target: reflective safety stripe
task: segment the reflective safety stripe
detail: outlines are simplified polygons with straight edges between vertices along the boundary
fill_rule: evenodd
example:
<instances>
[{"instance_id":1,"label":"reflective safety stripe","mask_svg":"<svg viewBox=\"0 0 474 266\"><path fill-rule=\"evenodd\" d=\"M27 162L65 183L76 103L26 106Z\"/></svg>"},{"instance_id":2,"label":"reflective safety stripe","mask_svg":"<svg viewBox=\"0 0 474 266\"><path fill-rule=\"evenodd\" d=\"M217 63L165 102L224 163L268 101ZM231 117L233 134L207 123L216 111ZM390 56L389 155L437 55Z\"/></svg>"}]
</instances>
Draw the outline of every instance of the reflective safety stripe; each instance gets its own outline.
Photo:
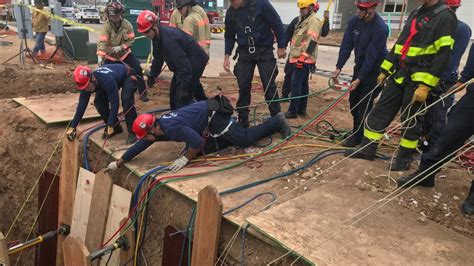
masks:
<instances>
[{"instance_id":1,"label":"reflective safety stripe","mask_svg":"<svg viewBox=\"0 0 474 266\"><path fill-rule=\"evenodd\" d=\"M193 33L190 31L183 29L184 32L191 36L193 36Z\"/></svg>"},{"instance_id":2,"label":"reflective safety stripe","mask_svg":"<svg viewBox=\"0 0 474 266\"><path fill-rule=\"evenodd\" d=\"M416 140L414 141L403 138L400 141L400 146L407 148L414 149L418 146L418 140Z\"/></svg>"},{"instance_id":3,"label":"reflective safety stripe","mask_svg":"<svg viewBox=\"0 0 474 266\"><path fill-rule=\"evenodd\" d=\"M100 35L99 37L99 41L104 41L104 42L109 40L109 36L107 35Z\"/></svg>"},{"instance_id":4,"label":"reflective safety stripe","mask_svg":"<svg viewBox=\"0 0 474 266\"><path fill-rule=\"evenodd\" d=\"M209 40L201 40L203 41L199 41L198 43L200 46L209 45L211 44L211 41Z\"/></svg>"},{"instance_id":5,"label":"reflective safety stripe","mask_svg":"<svg viewBox=\"0 0 474 266\"><path fill-rule=\"evenodd\" d=\"M436 54L441 48L445 46L449 46L451 50L452 49L454 45L454 39L450 36L443 36L434 42L433 44L428 46L424 48L412 46L409 49L406 56L413 57L425 55L429 55ZM403 45L397 44L395 46L395 54L402 55L401 49L402 50L403 49Z\"/></svg>"},{"instance_id":6,"label":"reflective safety stripe","mask_svg":"<svg viewBox=\"0 0 474 266\"><path fill-rule=\"evenodd\" d=\"M395 78L394 81L398 84L402 84L404 81L404 77L403 76L401 77Z\"/></svg>"},{"instance_id":7,"label":"reflective safety stripe","mask_svg":"<svg viewBox=\"0 0 474 266\"><path fill-rule=\"evenodd\" d=\"M411 75L411 80L414 81L418 82L422 82L430 86L435 87L437 86L440 79L439 78L434 76L427 72L416 72Z\"/></svg>"},{"instance_id":8,"label":"reflective safety stripe","mask_svg":"<svg viewBox=\"0 0 474 266\"><path fill-rule=\"evenodd\" d=\"M392 73L393 62L392 64L390 61L386 60L384 60L381 66L381 68L389 72L390 73Z\"/></svg>"},{"instance_id":9,"label":"reflective safety stripe","mask_svg":"<svg viewBox=\"0 0 474 266\"><path fill-rule=\"evenodd\" d=\"M207 19L202 19L204 20L199 20L198 19L197 24L199 27L208 25L209 24L209 20Z\"/></svg>"},{"instance_id":10,"label":"reflective safety stripe","mask_svg":"<svg viewBox=\"0 0 474 266\"><path fill-rule=\"evenodd\" d=\"M382 139L383 135L383 133L380 133L376 132L366 129L364 129L364 136L371 140L373 140L378 141Z\"/></svg>"}]
</instances>

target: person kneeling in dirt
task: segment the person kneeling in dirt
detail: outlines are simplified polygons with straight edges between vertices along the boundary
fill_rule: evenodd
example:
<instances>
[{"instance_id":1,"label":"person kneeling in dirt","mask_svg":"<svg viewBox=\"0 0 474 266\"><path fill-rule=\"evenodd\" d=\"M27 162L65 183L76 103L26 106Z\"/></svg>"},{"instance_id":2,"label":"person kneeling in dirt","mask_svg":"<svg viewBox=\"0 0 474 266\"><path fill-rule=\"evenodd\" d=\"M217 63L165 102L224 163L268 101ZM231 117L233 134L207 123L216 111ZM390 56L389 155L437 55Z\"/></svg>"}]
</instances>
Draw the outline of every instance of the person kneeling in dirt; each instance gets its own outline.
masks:
<instances>
[{"instance_id":1,"label":"person kneeling in dirt","mask_svg":"<svg viewBox=\"0 0 474 266\"><path fill-rule=\"evenodd\" d=\"M130 144L136 142L136 137L132 130L132 125L137 115L134 105L134 94L137 88L137 81L130 68L124 64L106 64L93 71L88 66L78 66L73 73L74 80L80 93L79 101L75 115L68 128L66 134L69 140L73 140L75 136L76 128L83 116L87 107L91 94L96 92L94 103L95 107L107 126L104 131L103 138L110 138L115 135L124 132L118 121L119 101L119 91L122 87L121 98L125 120L129 134L126 144Z\"/></svg>"},{"instance_id":2,"label":"person kneeling in dirt","mask_svg":"<svg viewBox=\"0 0 474 266\"><path fill-rule=\"evenodd\" d=\"M131 160L140 153L145 150L156 141L169 141L186 142L186 147L184 153L171 164L168 169L173 171L177 171L186 166L189 161L202 154L208 154L232 145L242 147L246 147L253 144L257 141L274 133L279 132L285 138L291 135L291 129L282 112L270 118L262 124L246 129L232 119L232 106L226 97L220 96L216 96L206 101L200 101L180 108L170 113L165 114L158 118L151 114L143 114L137 117L133 124L133 130L140 141L126 151L120 159L109 164L107 169L111 170L115 170L120 167L126 162ZM209 138L202 137L209 134Z\"/></svg>"}]
</instances>

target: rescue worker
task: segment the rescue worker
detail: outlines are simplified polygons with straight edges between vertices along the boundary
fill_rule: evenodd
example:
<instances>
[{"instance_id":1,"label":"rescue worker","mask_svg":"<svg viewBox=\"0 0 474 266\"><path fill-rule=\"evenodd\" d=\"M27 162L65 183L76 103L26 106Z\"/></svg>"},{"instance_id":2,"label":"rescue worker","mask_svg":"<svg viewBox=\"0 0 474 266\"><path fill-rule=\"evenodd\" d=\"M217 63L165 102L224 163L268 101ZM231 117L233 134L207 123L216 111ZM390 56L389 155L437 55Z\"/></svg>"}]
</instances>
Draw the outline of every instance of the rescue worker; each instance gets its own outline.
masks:
<instances>
[{"instance_id":1,"label":"rescue worker","mask_svg":"<svg viewBox=\"0 0 474 266\"><path fill-rule=\"evenodd\" d=\"M193 0L177 0L177 8L180 13L183 20L183 26L182 30L187 33L194 38L210 57L211 35L209 21L208 17L204 9L200 6ZM196 89L196 93L195 97L198 101L207 99L202 85L199 81L198 87Z\"/></svg>"},{"instance_id":2,"label":"rescue worker","mask_svg":"<svg viewBox=\"0 0 474 266\"><path fill-rule=\"evenodd\" d=\"M186 147L184 153L175 160L168 168L173 171L178 171L197 156L202 154L208 154L232 145L242 147L246 147L265 137L272 135L273 133L280 132L285 138L291 135L291 128L282 113L270 118L262 124L246 129L241 126L231 118L232 107L229 102L230 108L230 113L220 108L214 108L210 106L217 106L211 102L217 98L212 98L206 101L200 101L180 108L171 113L165 114L160 117L156 117L150 114L143 114L137 117L133 125L133 129L140 141L126 151L119 160L109 164L108 169L114 170L131 160L150 146L156 141L169 141L186 142ZM210 137L206 139L204 137L206 130Z\"/></svg>"},{"instance_id":3,"label":"rescue worker","mask_svg":"<svg viewBox=\"0 0 474 266\"><path fill-rule=\"evenodd\" d=\"M378 84L383 83L389 77L382 91L380 99L369 114L365 122L364 137L359 148L353 153L350 149L345 156L369 160L374 160L378 143L382 138L385 131L399 111L401 112L401 119L404 123L401 135L400 146L395 162L390 167L390 171L401 171L409 169L413 153L417 146L423 122L423 116L420 112L431 90L437 86L440 78L445 69L445 65L449 62L454 41L452 36L455 30L457 22L455 14L439 0L420 0L421 6L411 13L396 43L381 65L382 72L378 78ZM415 118L405 121L416 114L418 114Z\"/></svg>"},{"instance_id":4,"label":"rescue worker","mask_svg":"<svg viewBox=\"0 0 474 266\"><path fill-rule=\"evenodd\" d=\"M310 70L316 63L318 43L321 30L322 23L316 16L314 10L315 0L297 0L297 6L300 11L300 17L295 27L290 46L289 64L292 64L293 71L291 85L292 90L291 94L292 98L290 102L289 108L285 115L287 119L295 118L299 115L305 118L309 88L308 82Z\"/></svg>"},{"instance_id":5,"label":"rescue worker","mask_svg":"<svg viewBox=\"0 0 474 266\"><path fill-rule=\"evenodd\" d=\"M32 54L34 58L37 57L39 51L43 56L46 52L45 44L44 43L47 32L49 31L48 26L50 20L48 16L33 9L32 17L32 21L33 31L36 32L36 41L33 50ZM44 4L41 0L37 0L39 1L35 1L35 7L38 9L43 10Z\"/></svg>"},{"instance_id":6,"label":"rescue worker","mask_svg":"<svg viewBox=\"0 0 474 266\"><path fill-rule=\"evenodd\" d=\"M471 29L467 24L459 20L458 21L457 28L453 36L454 40L454 45L449 66L442 75L438 86L434 89L432 91L427 103L429 105L439 99L439 95L440 95L456 84L459 74L458 70L461 59L469 44L471 36ZM423 126L421 142L419 146L424 151L428 151L432 145L431 144L435 143L447 122L447 113L449 109L453 104L455 96L453 93L452 95L443 101L436 104L430 108L425 116L425 122ZM455 12L461 5L461 0L443 0L444 4L451 8Z\"/></svg>"},{"instance_id":7,"label":"rescue worker","mask_svg":"<svg viewBox=\"0 0 474 266\"><path fill-rule=\"evenodd\" d=\"M176 8L175 8L172 13L170 17L169 27L174 27L182 30L183 28L183 24L182 17L180 11Z\"/></svg>"},{"instance_id":8,"label":"rescue worker","mask_svg":"<svg viewBox=\"0 0 474 266\"><path fill-rule=\"evenodd\" d=\"M167 64L169 69L174 73L170 87L170 106L172 110L182 107L191 103L196 96L197 91L200 89L200 79L210 57L205 52L193 38L181 30L171 27L159 25L157 17L152 11L144 10L139 15L137 19L138 31L143 34L148 38L152 40L153 46L153 59L150 72L147 81L149 86L153 85L156 78L160 73L164 62Z\"/></svg>"},{"instance_id":9,"label":"rescue worker","mask_svg":"<svg viewBox=\"0 0 474 266\"><path fill-rule=\"evenodd\" d=\"M143 71L137 58L132 54L131 47L134 41L135 36L132 24L127 20L123 18L124 8L119 2L111 2L107 4L105 11L108 19L105 22L102 28L97 46L98 63L99 67L103 64L118 63L124 62L133 68L137 76L138 90L141 100L145 102L149 101L146 90L145 83L143 76Z\"/></svg>"},{"instance_id":10,"label":"rescue worker","mask_svg":"<svg viewBox=\"0 0 474 266\"><path fill-rule=\"evenodd\" d=\"M348 147L354 147L360 144L362 140L364 129L362 124L373 105L374 100L379 94L381 90L379 85L376 89L377 83L377 78L380 73L380 65L387 54L387 48L386 44L388 35L388 27L376 11L377 5L380 4L379 0L357 0L355 3L358 10L358 14L350 19L348 23L339 52L339 56L333 76L334 80L338 78L352 51L354 51L355 57L355 63L350 90L349 102L353 119L353 127L350 137L345 140L342 145Z\"/></svg>"},{"instance_id":11,"label":"rescue worker","mask_svg":"<svg viewBox=\"0 0 474 266\"><path fill-rule=\"evenodd\" d=\"M205 10L200 6L193 0L177 0L177 8L180 13L183 20L183 26L182 30L191 35L206 52L209 56L210 54L211 36L209 20Z\"/></svg>"},{"instance_id":12,"label":"rescue worker","mask_svg":"<svg viewBox=\"0 0 474 266\"><path fill-rule=\"evenodd\" d=\"M234 73L237 78L239 89L239 97L237 103L239 123L244 127L249 127L249 107L251 100L251 85L254 74L255 67L257 65L265 93L265 96L271 116L278 114L282 110L278 101L278 93L276 88L275 79L278 74L278 70L273 51L274 35L278 44L277 54L278 58L283 58L286 56L285 47L285 40L283 24L278 14L268 0L230 0L231 7L227 10L225 21L225 55L223 67L227 72L230 72L230 56L234 48L235 42L239 45L236 52L238 55L238 60L234 68Z\"/></svg>"},{"instance_id":13,"label":"rescue worker","mask_svg":"<svg viewBox=\"0 0 474 266\"><path fill-rule=\"evenodd\" d=\"M119 124L117 116L119 112L119 101L122 101L123 112L125 115L125 120L129 134L126 143L129 144L136 142L136 137L132 130L132 125L137 115L134 104L134 94L137 88L136 79L133 72L126 64L105 64L93 71L87 66L78 66L73 73L73 77L79 91L80 91L79 102L73 119L66 133L66 134L71 141L75 136L76 128L83 116L88 105L91 95L95 92L94 106L100 115L106 126L104 131L103 138L110 138L123 132L122 128ZM119 100L119 90L122 89L121 94Z\"/></svg>"},{"instance_id":14,"label":"rescue worker","mask_svg":"<svg viewBox=\"0 0 474 266\"><path fill-rule=\"evenodd\" d=\"M433 187L435 184L435 176L443 165L448 162L457 155L456 151L462 147L466 141L470 139L474 133L474 83L467 87L466 93L452 109L449 115L447 124L437 141L434 145L427 153L423 153L421 157L421 162L418 170L409 176L401 177L397 182L398 187L409 187L415 184L424 187ZM470 50L469 57L459 80L458 86L467 82L474 78L474 45L472 45ZM474 179L471 183L469 195L462 205L461 209L463 213L470 215L474 215Z\"/></svg>"},{"instance_id":15,"label":"rescue worker","mask_svg":"<svg viewBox=\"0 0 474 266\"><path fill-rule=\"evenodd\" d=\"M282 89L282 98L288 98L291 92L291 79L293 71L292 64L289 63L289 56L284 69L285 74ZM285 35L285 45L289 44L293 35L295 27L299 20L300 16L297 16L291 21L286 30ZM324 20L322 26L321 33L321 37L326 37L329 33L330 29L329 18L329 11L325 9L324 14ZM319 3L316 1L314 5L314 12L317 13L320 7ZM283 103L289 100L282 100Z\"/></svg>"}]
</instances>

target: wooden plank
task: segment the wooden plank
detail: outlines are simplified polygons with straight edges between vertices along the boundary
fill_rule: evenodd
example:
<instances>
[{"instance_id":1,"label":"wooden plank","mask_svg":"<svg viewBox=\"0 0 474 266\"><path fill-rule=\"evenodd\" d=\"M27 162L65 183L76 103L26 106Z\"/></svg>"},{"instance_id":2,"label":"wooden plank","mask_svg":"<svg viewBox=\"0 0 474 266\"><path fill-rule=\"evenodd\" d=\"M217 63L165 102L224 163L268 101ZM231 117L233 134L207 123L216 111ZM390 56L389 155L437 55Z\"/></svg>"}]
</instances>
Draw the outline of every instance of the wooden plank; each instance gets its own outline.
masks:
<instances>
[{"instance_id":1,"label":"wooden plank","mask_svg":"<svg viewBox=\"0 0 474 266\"><path fill-rule=\"evenodd\" d=\"M6 245L6 241L4 236L3 233L0 232L0 266L9 266L10 264L8 254L8 250Z\"/></svg>"},{"instance_id":2,"label":"wooden plank","mask_svg":"<svg viewBox=\"0 0 474 266\"><path fill-rule=\"evenodd\" d=\"M120 256L119 261L121 262L117 265L128 265L128 264L133 257L134 255L134 249L135 245L134 238L134 231L132 226L132 229L121 233L126 237L128 244L129 248L127 249L121 249L120 252ZM121 225L126 222L126 219L123 219L120 223Z\"/></svg>"},{"instance_id":3,"label":"wooden plank","mask_svg":"<svg viewBox=\"0 0 474 266\"><path fill-rule=\"evenodd\" d=\"M193 266L210 265L214 265L217 257L217 252L223 205L217 190L215 187L209 185L200 191L198 197L197 213L195 225L195 234L193 239L194 243L191 261Z\"/></svg>"},{"instance_id":4,"label":"wooden plank","mask_svg":"<svg viewBox=\"0 0 474 266\"><path fill-rule=\"evenodd\" d=\"M76 190L76 185L79 169L79 150L77 139L72 142L65 137L63 138L62 153L61 170L59 182L58 207L58 229L61 224L66 224L70 226L72 223L72 216L74 204L74 198ZM62 242L65 237L63 236L58 236L57 239L56 265L59 266L63 265L62 260Z\"/></svg>"},{"instance_id":5,"label":"wooden plank","mask_svg":"<svg viewBox=\"0 0 474 266\"><path fill-rule=\"evenodd\" d=\"M92 195L95 182L95 175L91 172L88 171L81 167L79 171L79 176L77 184L77 189L75 193L75 197L74 204L71 227L71 234L72 234L78 237L85 243L86 235L88 226L90 209L91 204L92 200Z\"/></svg>"},{"instance_id":6,"label":"wooden plank","mask_svg":"<svg viewBox=\"0 0 474 266\"><path fill-rule=\"evenodd\" d=\"M132 193L129 191L117 185L113 185L108 214L104 238L102 241L106 240L115 232L120 228L121 221L127 218L129 212ZM119 265L119 252L113 252L109 261L109 265ZM112 240L111 242L115 242L120 235L118 233ZM101 260L101 265L105 266L107 260Z\"/></svg>"},{"instance_id":7,"label":"wooden plank","mask_svg":"<svg viewBox=\"0 0 474 266\"><path fill-rule=\"evenodd\" d=\"M67 236L62 245L64 256L64 266L90 266L91 262L89 257L90 255L89 251L82 241L80 237L71 234Z\"/></svg>"},{"instance_id":8,"label":"wooden plank","mask_svg":"<svg viewBox=\"0 0 474 266\"><path fill-rule=\"evenodd\" d=\"M95 177L94 187L92 193L92 201L90 206L90 210L88 220L88 224L84 243L89 250L97 250L101 248L102 242L104 236L107 216L109 208L112 189L113 182L110 176L102 170L97 173Z\"/></svg>"},{"instance_id":9,"label":"wooden plank","mask_svg":"<svg viewBox=\"0 0 474 266\"><path fill-rule=\"evenodd\" d=\"M65 93L67 94L59 94L44 96L39 96L26 98L22 97L13 99L16 103L23 105L35 115L43 122L49 125L52 124L69 122L73 118L78 103L79 95L77 94ZM90 106L88 107L82 119L98 118L99 115L94 107ZM90 102L93 102L95 96L91 96ZM52 101L56 104L51 105Z\"/></svg>"},{"instance_id":10,"label":"wooden plank","mask_svg":"<svg viewBox=\"0 0 474 266\"><path fill-rule=\"evenodd\" d=\"M45 171L39 182L38 189L38 203L44 203L43 210L40 214L38 220L38 228L36 232L39 235L45 234L51 231L57 230L58 210L59 177L47 171ZM36 260L39 265L49 265L54 266L56 262L57 241L48 240L37 246Z\"/></svg>"}]
</instances>

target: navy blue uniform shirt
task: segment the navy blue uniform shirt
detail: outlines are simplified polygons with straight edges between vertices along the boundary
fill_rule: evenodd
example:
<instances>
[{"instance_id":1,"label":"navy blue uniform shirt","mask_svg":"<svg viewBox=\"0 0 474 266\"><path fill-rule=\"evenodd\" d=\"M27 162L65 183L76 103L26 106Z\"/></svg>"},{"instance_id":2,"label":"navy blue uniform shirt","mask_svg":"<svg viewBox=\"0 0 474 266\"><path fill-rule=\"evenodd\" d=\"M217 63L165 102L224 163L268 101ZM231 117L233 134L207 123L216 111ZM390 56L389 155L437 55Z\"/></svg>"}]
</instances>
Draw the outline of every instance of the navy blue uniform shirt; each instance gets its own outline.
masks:
<instances>
[{"instance_id":1,"label":"navy blue uniform shirt","mask_svg":"<svg viewBox=\"0 0 474 266\"><path fill-rule=\"evenodd\" d=\"M463 55L469 44L472 32L470 28L467 24L463 22L458 20L457 28L453 36L454 40L455 40L452 53L451 54L451 59L449 67L442 75L441 80L446 81L451 83L455 83L457 81L459 72L458 71L461 59Z\"/></svg>"}]
</instances>

